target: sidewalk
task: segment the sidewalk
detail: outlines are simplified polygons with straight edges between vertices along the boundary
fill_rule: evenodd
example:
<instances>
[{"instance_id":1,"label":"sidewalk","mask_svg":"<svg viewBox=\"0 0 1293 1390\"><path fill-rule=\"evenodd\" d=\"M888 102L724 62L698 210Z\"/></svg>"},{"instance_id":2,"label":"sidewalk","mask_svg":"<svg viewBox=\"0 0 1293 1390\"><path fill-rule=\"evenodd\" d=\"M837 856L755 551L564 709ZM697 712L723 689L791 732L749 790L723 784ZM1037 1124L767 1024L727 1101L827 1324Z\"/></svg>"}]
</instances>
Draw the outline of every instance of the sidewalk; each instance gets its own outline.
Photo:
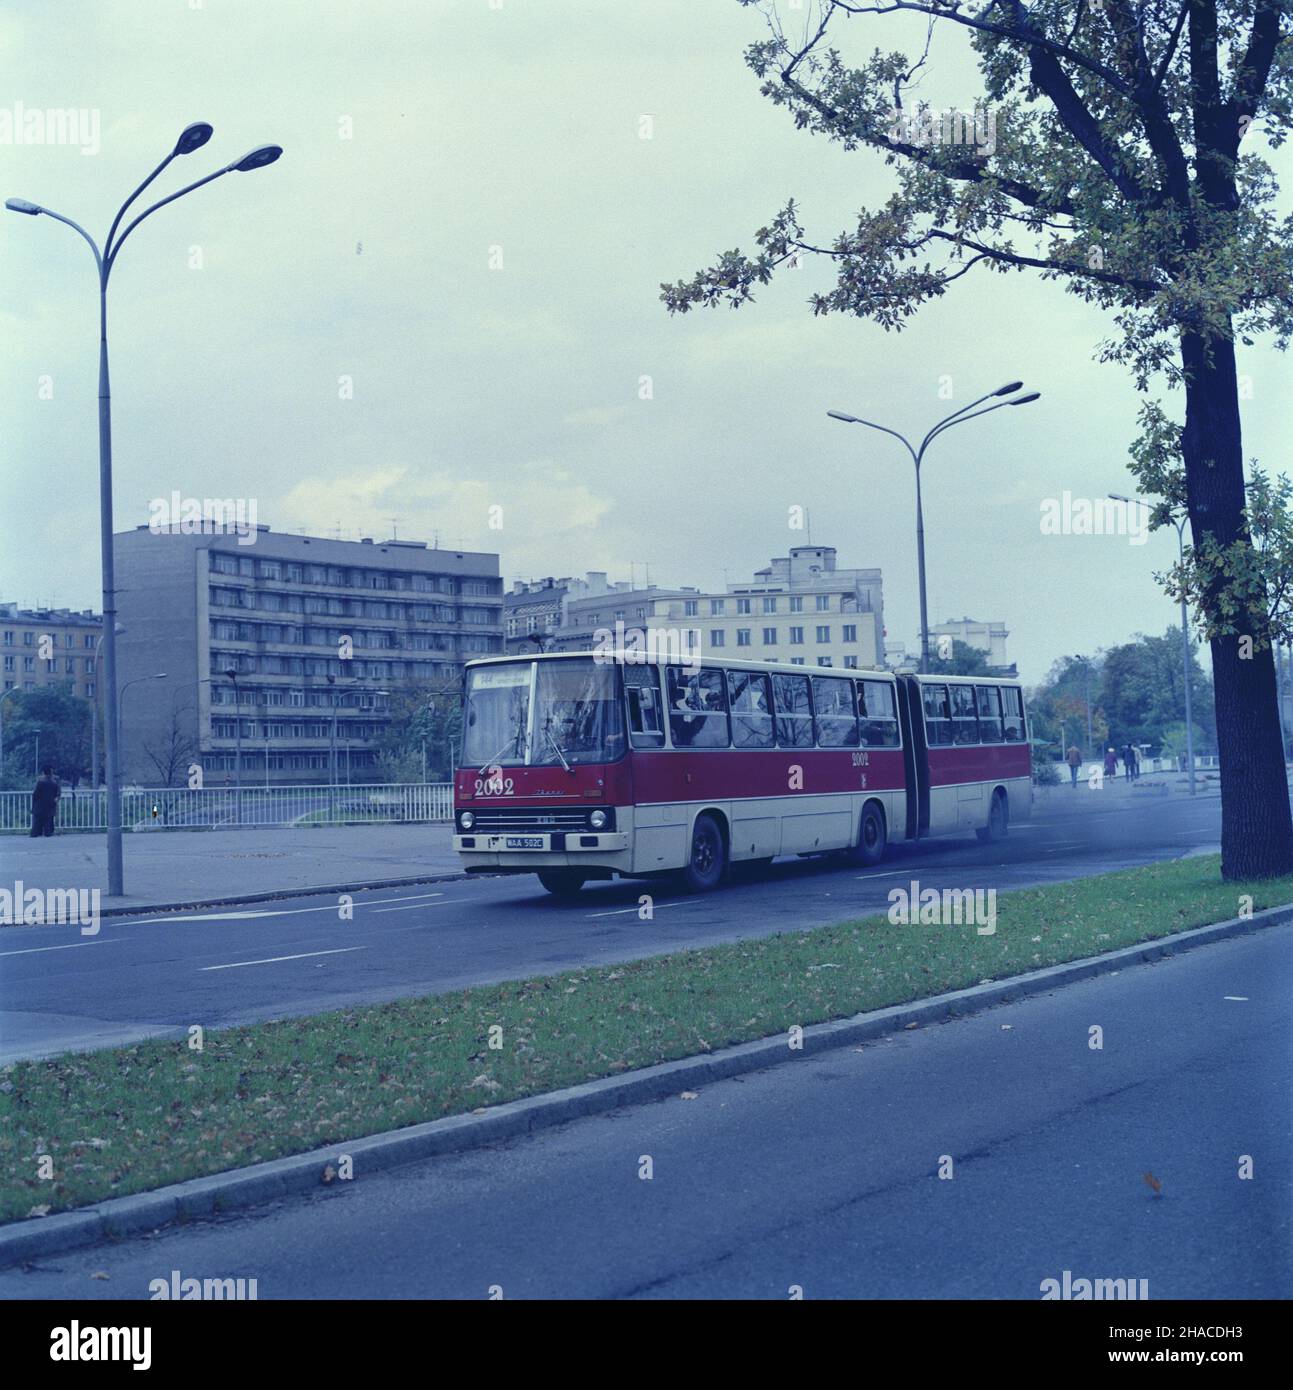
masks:
<instances>
[{"instance_id":1,"label":"sidewalk","mask_svg":"<svg viewBox=\"0 0 1293 1390\"><path fill-rule=\"evenodd\" d=\"M1106 778L1101 786L1092 787L1087 780L1088 764L1084 763L1076 788L1072 786L1066 769L1060 785L1034 787L1033 814L1038 817L1113 810L1141 805L1152 806L1162 798L1189 798L1189 780L1186 773L1143 773L1138 781L1128 782L1121 774L1115 778ZM1195 771L1196 798L1217 797L1220 791L1219 773L1215 770Z\"/></svg>"},{"instance_id":2,"label":"sidewalk","mask_svg":"<svg viewBox=\"0 0 1293 1390\"><path fill-rule=\"evenodd\" d=\"M123 836L125 897L102 896L101 909L120 911L172 904L203 903L258 894L282 894L323 887L345 888L459 874L462 863L450 847L452 825L443 823L312 828L265 828ZM0 836L0 884L21 880L27 888L105 888L107 879L106 835L76 833L35 840L18 836Z\"/></svg>"}]
</instances>

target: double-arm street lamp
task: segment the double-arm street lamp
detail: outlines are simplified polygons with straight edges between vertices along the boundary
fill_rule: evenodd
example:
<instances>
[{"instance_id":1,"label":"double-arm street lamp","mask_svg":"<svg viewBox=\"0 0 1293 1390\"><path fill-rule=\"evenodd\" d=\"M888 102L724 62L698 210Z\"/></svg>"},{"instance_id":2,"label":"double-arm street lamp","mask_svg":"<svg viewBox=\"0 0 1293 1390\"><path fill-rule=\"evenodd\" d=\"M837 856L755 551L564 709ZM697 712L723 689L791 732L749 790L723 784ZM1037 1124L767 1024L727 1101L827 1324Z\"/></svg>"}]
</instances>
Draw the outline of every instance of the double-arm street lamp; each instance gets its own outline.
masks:
<instances>
[{"instance_id":1,"label":"double-arm street lamp","mask_svg":"<svg viewBox=\"0 0 1293 1390\"><path fill-rule=\"evenodd\" d=\"M920 470L925 452L934 439L947 429L1006 406L1017 406L1037 400L1041 394L1037 392L999 401L980 410L976 408L992 398L1011 396L1022 387L1023 382L1015 381L968 404L936 424L916 448L902 434L885 426L843 412L827 411L829 417L843 422L865 425L891 435L902 442L911 456L915 467L916 491L916 527L921 635L921 672L929 670L929 629L927 612L923 514Z\"/></svg>"},{"instance_id":2,"label":"double-arm street lamp","mask_svg":"<svg viewBox=\"0 0 1293 1390\"><path fill-rule=\"evenodd\" d=\"M1186 753L1189 793L1192 797L1196 791L1192 730L1191 651L1188 628L1188 610L1186 598L1182 595L1180 606L1182 637L1184 689L1184 714L1186 733ZM1178 555L1182 567L1184 563L1184 528L1188 519L1187 513L1182 512L1179 517L1172 513L1170 518L1178 533ZM1140 499L1118 494L1108 494L1111 500L1139 506L1152 513L1153 508Z\"/></svg>"},{"instance_id":3,"label":"double-arm street lamp","mask_svg":"<svg viewBox=\"0 0 1293 1390\"><path fill-rule=\"evenodd\" d=\"M149 206L117 234L124 215L144 190L178 157L192 153L207 143L213 133L211 124L200 122L185 127L169 154L122 205L112 223L102 250L81 224L46 207L18 198L7 198L5 206L11 211L33 216L43 214L72 228L87 242L93 252L98 273L100 302L99 401L100 528L104 637L104 723L108 802L108 894L119 897L124 891L122 855L121 788L116 649L116 608L113 551L110 394L106 321L106 295L111 272L121 248L132 231L153 212L225 174L236 171L249 171L273 163L283 153L279 145L265 145Z\"/></svg>"}]
</instances>

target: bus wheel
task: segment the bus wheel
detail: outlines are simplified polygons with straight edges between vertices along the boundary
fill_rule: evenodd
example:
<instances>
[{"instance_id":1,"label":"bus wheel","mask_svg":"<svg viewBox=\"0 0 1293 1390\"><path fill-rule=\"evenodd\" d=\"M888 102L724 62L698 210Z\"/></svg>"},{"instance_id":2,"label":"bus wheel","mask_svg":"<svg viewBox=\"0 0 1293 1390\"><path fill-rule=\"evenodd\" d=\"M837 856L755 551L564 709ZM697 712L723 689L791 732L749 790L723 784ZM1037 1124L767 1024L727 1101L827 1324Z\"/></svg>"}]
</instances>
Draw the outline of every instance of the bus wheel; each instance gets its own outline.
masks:
<instances>
[{"instance_id":1,"label":"bus wheel","mask_svg":"<svg viewBox=\"0 0 1293 1390\"><path fill-rule=\"evenodd\" d=\"M704 892L716 888L723 878L727 865L727 857L722 833L715 819L707 814L701 814L694 823L689 863L681 870L681 878L687 889L693 892Z\"/></svg>"},{"instance_id":2,"label":"bus wheel","mask_svg":"<svg viewBox=\"0 0 1293 1390\"><path fill-rule=\"evenodd\" d=\"M987 827L977 828L976 834L980 840L985 842L1001 840L1006 837L1008 830L1008 803L1005 791L998 788L993 795Z\"/></svg>"},{"instance_id":3,"label":"bus wheel","mask_svg":"<svg viewBox=\"0 0 1293 1390\"><path fill-rule=\"evenodd\" d=\"M556 869L537 873L540 883L548 892L558 897L572 897L579 893L585 881L585 876L577 871L565 869Z\"/></svg>"},{"instance_id":4,"label":"bus wheel","mask_svg":"<svg viewBox=\"0 0 1293 1390\"><path fill-rule=\"evenodd\" d=\"M872 867L883 859L887 846L887 830L884 816L879 806L872 803L863 808L859 829L858 842L846 853L853 864Z\"/></svg>"}]
</instances>

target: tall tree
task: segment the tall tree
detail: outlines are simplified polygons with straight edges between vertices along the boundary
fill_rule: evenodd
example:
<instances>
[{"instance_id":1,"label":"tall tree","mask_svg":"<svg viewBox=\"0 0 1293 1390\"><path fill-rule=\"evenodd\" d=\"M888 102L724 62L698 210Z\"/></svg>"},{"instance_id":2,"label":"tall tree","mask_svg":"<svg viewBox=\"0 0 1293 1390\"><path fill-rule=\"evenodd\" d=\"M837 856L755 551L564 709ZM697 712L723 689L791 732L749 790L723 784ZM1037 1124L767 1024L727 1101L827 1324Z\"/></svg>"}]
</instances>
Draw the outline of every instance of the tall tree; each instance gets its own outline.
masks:
<instances>
[{"instance_id":1,"label":"tall tree","mask_svg":"<svg viewBox=\"0 0 1293 1390\"><path fill-rule=\"evenodd\" d=\"M756 234L757 253L728 252L691 279L661 289L670 310L746 301L781 265L806 255L829 257L838 269L835 289L811 297L814 313L846 312L893 329L967 273L1033 270L1112 314L1118 332L1100 348L1103 359L1127 365L1141 390L1157 375L1185 390L1185 416L1178 442L1194 546L1228 554L1239 572L1248 547L1235 342L1269 332L1282 349L1293 328L1293 222L1276 220L1276 181L1251 132L1257 125L1269 146L1281 145L1293 123L1293 46L1287 39L1291 0L953 0L818 0L801 37L789 38L773 5L767 8L771 36L746 53L767 97L788 109L797 125L852 149L870 145L898 167L898 192L825 245L805 237L793 200ZM1196 597L1205 612L1238 609L1228 627L1211 638L1221 760L1223 874L1231 878L1293 872L1293 825L1285 779L1272 656L1261 603L1232 604L1227 574L1217 571ZM876 51L859 67L848 66L831 42L843 21L866 31L898 13L924 15L929 33L939 26L963 29L984 80L971 125L934 114L910 96L930 56Z\"/></svg>"}]
</instances>

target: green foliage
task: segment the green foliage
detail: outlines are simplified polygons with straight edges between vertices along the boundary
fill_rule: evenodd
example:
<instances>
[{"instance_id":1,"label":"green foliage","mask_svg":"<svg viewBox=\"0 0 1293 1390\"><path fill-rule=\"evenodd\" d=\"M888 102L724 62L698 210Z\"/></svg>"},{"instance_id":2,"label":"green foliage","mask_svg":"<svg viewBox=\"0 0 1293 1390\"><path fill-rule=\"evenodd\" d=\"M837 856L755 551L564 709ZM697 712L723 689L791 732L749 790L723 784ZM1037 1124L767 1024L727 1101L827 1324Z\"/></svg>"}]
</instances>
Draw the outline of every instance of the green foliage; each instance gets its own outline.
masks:
<instances>
[{"instance_id":1,"label":"green foliage","mask_svg":"<svg viewBox=\"0 0 1293 1390\"><path fill-rule=\"evenodd\" d=\"M809 298L813 313L844 312L894 329L972 268L998 273L1032 269L1114 316L1120 332L1100 349L1104 359L1128 364L1141 388L1159 371L1178 381L1177 338L1185 330L1210 339L1273 332L1282 346L1293 332L1293 221L1278 218L1276 181L1252 127L1274 148L1284 142L1293 120L1293 53L1279 31L1289 0L1198 0L1184 42L1176 5L1132 6L1128 0L1048 0L967 9L938 0L875 7L825 0L819 23L782 23L775 4L765 5L771 35L745 53L765 97L788 111L796 125L852 151L869 145L896 167L897 190L882 207L860 209L853 224L823 242L806 236L797 204L791 199L754 235L755 251L729 250L691 278L660 287L669 310L747 302L783 265L807 254L831 258L836 286ZM859 64L846 63L835 40L885 28L884 14L900 9L928 14L930 31L966 30L983 85L965 115L979 117L983 139L929 140L917 131L937 115L919 97L927 57L875 50Z\"/></svg>"},{"instance_id":2,"label":"green foliage","mask_svg":"<svg viewBox=\"0 0 1293 1390\"><path fill-rule=\"evenodd\" d=\"M991 670L986 653L981 649L968 644L958 639L953 639L951 656L946 659L937 658L937 642L932 640L929 667L930 674L961 675L988 675Z\"/></svg>"},{"instance_id":3,"label":"green foliage","mask_svg":"<svg viewBox=\"0 0 1293 1390\"><path fill-rule=\"evenodd\" d=\"M447 780L461 741L461 692L459 683L424 681L402 686L391 697L390 720L377 742L378 758L377 779L384 782L421 782L423 777L423 750L425 746L427 779L431 781Z\"/></svg>"},{"instance_id":4,"label":"green foliage","mask_svg":"<svg viewBox=\"0 0 1293 1390\"><path fill-rule=\"evenodd\" d=\"M90 730L91 707L89 702L72 694L67 685L52 685L16 693L6 698L0 716L3 724L4 758L3 786L8 789L28 789L37 775L37 744L40 765L50 764L62 782L74 786L89 772L91 735Z\"/></svg>"}]
</instances>

